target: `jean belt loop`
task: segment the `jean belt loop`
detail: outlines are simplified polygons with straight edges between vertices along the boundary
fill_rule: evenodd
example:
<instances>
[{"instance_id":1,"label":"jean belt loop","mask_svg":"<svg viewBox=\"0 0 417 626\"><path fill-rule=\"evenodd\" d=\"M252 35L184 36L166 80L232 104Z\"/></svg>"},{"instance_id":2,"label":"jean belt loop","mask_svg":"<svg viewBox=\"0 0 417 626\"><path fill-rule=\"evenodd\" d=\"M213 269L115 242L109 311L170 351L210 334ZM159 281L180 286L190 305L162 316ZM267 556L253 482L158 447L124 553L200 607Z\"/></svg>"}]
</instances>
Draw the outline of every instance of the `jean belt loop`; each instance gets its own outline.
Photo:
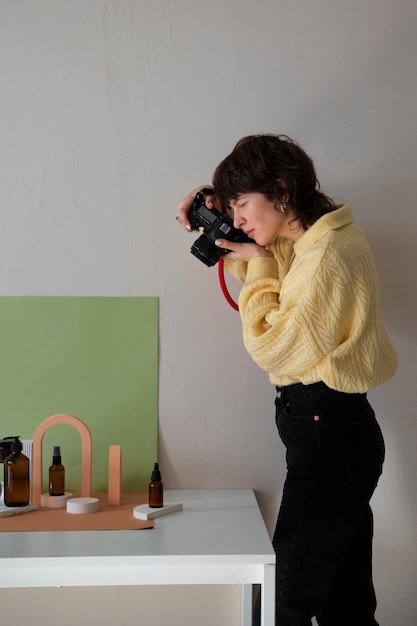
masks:
<instances>
[{"instance_id":1,"label":"jean belt loop","mask_svg":"<svg viewBox=\"0 0 417 626\"><path fill-rule=\"evenodd\" d=\"M283 386L276 386L277 396L278 399L283 400L283 396L284 388Z\"/></svg>"}]
</instances>

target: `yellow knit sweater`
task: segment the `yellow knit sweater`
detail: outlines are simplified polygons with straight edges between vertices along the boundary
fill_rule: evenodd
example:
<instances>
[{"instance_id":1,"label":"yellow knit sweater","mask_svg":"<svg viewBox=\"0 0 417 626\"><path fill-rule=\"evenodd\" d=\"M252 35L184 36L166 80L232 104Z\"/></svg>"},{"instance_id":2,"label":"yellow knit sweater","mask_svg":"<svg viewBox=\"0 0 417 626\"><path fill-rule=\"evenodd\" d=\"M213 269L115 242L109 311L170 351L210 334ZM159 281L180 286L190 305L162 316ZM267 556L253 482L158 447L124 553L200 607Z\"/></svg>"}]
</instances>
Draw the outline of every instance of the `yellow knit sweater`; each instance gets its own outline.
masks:
<instances>
[{"instance_id":1,"label":"yellow knit sweater","mask_svg":"<svg viewBox=\"0 0 417 626\"><path fill-rule=\"evenodd\" d=\"M274 258L255 258L247 263L226 261L225 268L243 283L239 298L239 306L246 349L258 365L269 373L271 383L275 385L287 385L299 382L306 384L323 381L331 388L348 393L364 392L390 379L397 368L397 355L381 323L379 307L379 290L374 260L364 233L353 221L350 205L344 205L323 216L294 243L287 239L279 238L267 247L274 253Z\"/></svg>"}]
</instances>

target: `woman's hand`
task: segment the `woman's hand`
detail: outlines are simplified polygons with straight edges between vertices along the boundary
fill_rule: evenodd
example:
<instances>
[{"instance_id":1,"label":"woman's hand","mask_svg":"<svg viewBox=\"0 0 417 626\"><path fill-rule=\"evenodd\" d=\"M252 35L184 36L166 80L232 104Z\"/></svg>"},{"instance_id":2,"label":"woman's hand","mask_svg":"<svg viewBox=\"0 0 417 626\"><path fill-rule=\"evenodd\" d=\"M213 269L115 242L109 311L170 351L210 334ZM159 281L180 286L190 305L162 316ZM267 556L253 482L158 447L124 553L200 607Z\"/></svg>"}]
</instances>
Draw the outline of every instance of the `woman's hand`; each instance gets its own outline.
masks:
<instances>
[{"instance_id":1,"label":"woman's hand","mask_svg":"<svg viewBox=\"0 0 417 626\"><path fill-rule=\"evenodd\" d=\"M273 253L261 246L255 243L241 243L233 242L223 239L217 239L215 242L216 247L217 246L231 251L226 254L225 258L235 261L245 261L247 262L256 257L273 258Z\"/></svg>"},{"instance_id":2,"label":"woman's hand","mask_svg":"<svg viewBox=\"0 0 417 626\"><path fill-rule=\"evenodd\" d=\"M178 209L177 221L184 229L190 232L192 230L191 225L188 218L188 214L193 204L196 194L204 188L212 188L211 185L200 185L192 190L188 195L183 198L179 204ZM211 209L214 207L214 203L216 198L215 194L206 196L205 200L205 204L207 208Z\"/></svg>"}]
</instances>

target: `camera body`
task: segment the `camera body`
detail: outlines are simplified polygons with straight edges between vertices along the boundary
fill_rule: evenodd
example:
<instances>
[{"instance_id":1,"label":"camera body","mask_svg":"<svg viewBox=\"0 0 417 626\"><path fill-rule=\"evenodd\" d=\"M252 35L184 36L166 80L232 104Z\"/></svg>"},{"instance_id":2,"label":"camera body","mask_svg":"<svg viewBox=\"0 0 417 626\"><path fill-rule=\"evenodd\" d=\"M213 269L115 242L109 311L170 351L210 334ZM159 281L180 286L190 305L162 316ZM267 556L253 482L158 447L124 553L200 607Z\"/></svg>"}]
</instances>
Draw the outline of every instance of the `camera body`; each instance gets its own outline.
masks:
<instances>
[{"instance_id":1,"label":"camera body","mask_svg":"<svg viewBox=\"0 0 417 626\"><path fill-rule=\"evenodd\" d=\"M193 230L201 230L202 234L194 243L190 252L206 265L210 267L216 264L229 250L216 246L214 242L220 238L233 242L250 243L255 243L253 239L248 238L243 231L234 227L232 219L225 213L219 212L216 208L208 209L205 205L205 197L214 193L212 189L204 188L196 194L192 207L189 212L188 216Z\"/></svg>"}]
</instances>

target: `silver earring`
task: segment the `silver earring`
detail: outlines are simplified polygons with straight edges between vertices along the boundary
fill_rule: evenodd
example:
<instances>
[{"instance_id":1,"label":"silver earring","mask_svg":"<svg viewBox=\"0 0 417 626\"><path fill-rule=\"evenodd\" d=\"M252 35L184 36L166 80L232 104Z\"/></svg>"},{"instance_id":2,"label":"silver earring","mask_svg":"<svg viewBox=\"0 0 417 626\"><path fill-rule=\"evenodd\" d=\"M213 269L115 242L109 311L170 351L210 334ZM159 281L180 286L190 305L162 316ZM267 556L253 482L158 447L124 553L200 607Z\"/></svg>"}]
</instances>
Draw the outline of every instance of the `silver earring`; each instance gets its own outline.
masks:
<instances>
[{"instance_id":1,"label":"silver earring","mask_svg":"<svg viewBox=\"0 0 417 626\"><path fill-rule=\"evenodd\" d=\"M283 202L281 202L280 205L280 211L284 213L286 212L287 208L287 203Z\"/></svg>"}]
</instances>

